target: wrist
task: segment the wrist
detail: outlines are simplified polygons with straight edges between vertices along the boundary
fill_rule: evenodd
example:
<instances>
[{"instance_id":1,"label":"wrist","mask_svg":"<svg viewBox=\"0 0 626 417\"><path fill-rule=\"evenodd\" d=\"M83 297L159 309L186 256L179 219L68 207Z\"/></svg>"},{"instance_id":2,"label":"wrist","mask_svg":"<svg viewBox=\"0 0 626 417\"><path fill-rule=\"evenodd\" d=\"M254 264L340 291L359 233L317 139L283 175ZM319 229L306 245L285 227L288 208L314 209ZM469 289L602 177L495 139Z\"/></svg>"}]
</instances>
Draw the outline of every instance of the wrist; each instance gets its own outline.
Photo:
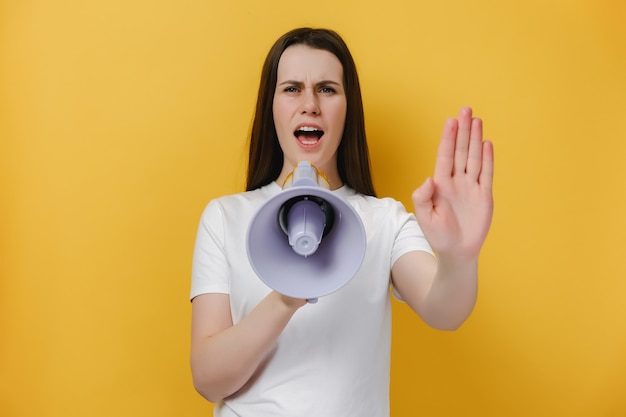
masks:
<instances>
[{"instance_id":1,"label":"wrist","mask_svg":"<svg viewBox=\"0 0 626 417\"><path fill-rule=\"evenodd\" d=\"M477 265L479 256L478 254L474 255L464 255L453 253L440 252L436 252L436 256L439 263L444 263L450 265L466 266Z\"/></svg>"},{"instance_id":2,"label":"wrist","mask_svg":"<svg viewBox=\"0 0 626 417\"><path fill-rule=\"evenodd\" d=\"M292 312L294 312L307 303L308 300L291 297L280 293L276 291L272 291L271 296L276 299L280 306L283 307Z\"/></svg>"}]
</instances>

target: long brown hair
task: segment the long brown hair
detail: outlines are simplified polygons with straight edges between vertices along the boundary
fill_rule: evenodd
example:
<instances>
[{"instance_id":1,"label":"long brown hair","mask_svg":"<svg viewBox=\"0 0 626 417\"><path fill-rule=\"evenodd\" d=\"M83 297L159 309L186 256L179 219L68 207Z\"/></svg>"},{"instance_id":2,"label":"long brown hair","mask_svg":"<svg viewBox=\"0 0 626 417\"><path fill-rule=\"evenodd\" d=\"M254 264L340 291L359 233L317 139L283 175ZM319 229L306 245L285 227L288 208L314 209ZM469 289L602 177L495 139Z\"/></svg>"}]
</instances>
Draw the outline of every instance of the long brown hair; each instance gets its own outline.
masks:
<instances>
[{"instance_id":1,"label":"long brown hair","mask_svg":"<svg viewBox=\"0 0 626 417\"><path fill-rule=\"evenodd\" d=\"M283 164L283 154L279 144L273 118L273 102L277 79L278 63L285 49L291 46L301 44L314 48L328 51L336 56L343 66L344 82L347 104L346 118L342 140L338 148L337 161L339 175L344 184L365 195L375 195L370 169L370 162L366 138L363 107L359 81L355 63L347 46L343 40L336 32L326 29L298 28L287 33L278 39L270 50L263 65L255 113L251 131L246 189L250 191L268 184L279 177Z\"/></svg>"}]
</instances>

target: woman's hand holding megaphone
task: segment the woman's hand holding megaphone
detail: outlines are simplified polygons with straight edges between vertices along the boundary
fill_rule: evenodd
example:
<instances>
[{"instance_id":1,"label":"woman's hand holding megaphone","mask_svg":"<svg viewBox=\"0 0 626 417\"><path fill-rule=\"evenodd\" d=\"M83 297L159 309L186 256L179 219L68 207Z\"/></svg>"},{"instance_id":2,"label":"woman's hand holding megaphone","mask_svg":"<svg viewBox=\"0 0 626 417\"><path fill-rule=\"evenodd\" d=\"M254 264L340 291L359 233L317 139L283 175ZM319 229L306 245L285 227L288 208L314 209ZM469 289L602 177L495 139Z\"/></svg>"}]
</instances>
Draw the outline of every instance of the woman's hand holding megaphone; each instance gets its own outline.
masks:
<instances>
[{"instance_id":1,"label":"woman's hand holding megaphone","mask_svg":"<svg viewBox=\"0 0 626 417\"><path fill-rule=\"evenodd\" d=\"M287 308L292 309L298 309L308 303L306 299L304 299L291 297L280 293L274 290L279 296L281 301L282 301Z\"/></svg>"}]
</instances>

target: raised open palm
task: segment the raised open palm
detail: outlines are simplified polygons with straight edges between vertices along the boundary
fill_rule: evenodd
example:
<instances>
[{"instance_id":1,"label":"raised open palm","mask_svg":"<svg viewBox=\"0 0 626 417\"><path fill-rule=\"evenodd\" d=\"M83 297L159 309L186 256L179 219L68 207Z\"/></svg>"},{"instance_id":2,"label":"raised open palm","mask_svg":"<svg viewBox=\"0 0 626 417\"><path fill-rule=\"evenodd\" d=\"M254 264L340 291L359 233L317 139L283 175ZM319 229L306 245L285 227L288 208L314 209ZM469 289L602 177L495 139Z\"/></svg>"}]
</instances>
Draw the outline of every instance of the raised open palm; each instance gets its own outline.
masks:
<instances>
[{"instance_id":1,"label":"raised open palm","mask_svg":"<svg viewBox=\"0 0 626 417\"><path fill-rule=\"evenodd\" d=\"M492 189L494 165L493 144L488 141L483 141L482 123L481 119L472 117L472 108L464 107L459 111L458 119L450 119L446 121L437 155L434 177L426 180L412 195L416 217L427 239L433 248L440 255L468 258L477 258L490 227L493 213L493 198Z\"/></svg>"}]
</instances>

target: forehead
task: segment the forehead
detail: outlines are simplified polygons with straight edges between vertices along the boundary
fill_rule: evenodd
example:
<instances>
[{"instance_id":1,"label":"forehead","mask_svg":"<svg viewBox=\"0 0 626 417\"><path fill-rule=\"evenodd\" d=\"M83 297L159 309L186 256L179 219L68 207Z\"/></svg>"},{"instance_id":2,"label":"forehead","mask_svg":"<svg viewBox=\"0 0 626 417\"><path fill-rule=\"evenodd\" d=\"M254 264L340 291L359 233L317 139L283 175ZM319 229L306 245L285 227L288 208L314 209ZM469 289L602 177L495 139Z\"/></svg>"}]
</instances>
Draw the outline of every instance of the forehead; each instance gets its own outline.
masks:
<instances>
[{"instance_id":1,"label":"forehead","mask_svg":"<svg viewBox=\"0 0 626 417\"><path fill-rule=\"evenodd\" d=\"M288 80L303 81L304 79L327 80L332 80L337 82L341 82L343 77L343 68L341 63L337 57L332 53L326 50L313 48L305 45L295 45L289 47L284 51L279 60L277 77L279 82L282 80Z\"/></svg>"}]
</instances>

